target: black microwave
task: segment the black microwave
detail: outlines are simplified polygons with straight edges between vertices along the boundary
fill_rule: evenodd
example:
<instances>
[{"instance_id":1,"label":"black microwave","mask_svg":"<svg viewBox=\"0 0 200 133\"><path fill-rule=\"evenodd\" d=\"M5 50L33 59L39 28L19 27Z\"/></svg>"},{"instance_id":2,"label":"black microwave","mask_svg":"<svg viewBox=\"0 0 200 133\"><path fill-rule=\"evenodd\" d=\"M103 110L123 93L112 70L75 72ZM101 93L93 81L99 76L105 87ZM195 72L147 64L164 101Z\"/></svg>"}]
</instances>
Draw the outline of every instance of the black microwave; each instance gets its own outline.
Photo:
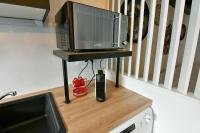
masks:
<instances>
[{"instance_id":1,"label":"black microwave","mask_svg":"<svg viewBox=\"0 0 200 133\"><path fill-rule=\"evenodd\" d=\"M111 50L122 49L126 47L127 43L128 21L128 17L125 15L119 13L90 6L74 2L67 1L63 6L58 12L55 18L56 24L56 29L57 47L64 50L73 51L83 51L104 50Z\"/></svg>"}]
</instances>

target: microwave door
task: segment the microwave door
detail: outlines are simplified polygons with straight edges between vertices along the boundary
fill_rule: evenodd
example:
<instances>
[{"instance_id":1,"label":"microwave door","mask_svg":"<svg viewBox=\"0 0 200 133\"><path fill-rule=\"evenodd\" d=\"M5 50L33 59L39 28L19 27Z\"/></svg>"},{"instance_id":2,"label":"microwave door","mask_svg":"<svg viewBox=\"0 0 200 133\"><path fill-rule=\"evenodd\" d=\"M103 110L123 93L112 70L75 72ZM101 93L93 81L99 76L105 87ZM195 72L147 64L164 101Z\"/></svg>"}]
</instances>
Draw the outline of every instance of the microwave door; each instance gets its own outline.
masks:
<instances>
[{"instance_id":1,"label":"microwave door","mask_svg":"<svg viewBox=\"0 0 200 133\"><path fill-rule=\"evenodd\" d=\"M85 5L81 5L76 3L74 3L73 8L74 26L74 46L76 50L81 49L89 49L92 43L91 40L92 42L91 38L95 37L93 36L95 35L91 34L93 32L92 28L93 26L93 22L92 17L94 12L94 8L89 8L89 7Z\"/></svg>"},{"instance_id":2,"label":"microwave door","mask_svg":"<svg viewBox=\"0 0 200 133\"><path fill-rule=\"evenodd\" d=\"M109 49L113 48L113 41L117 43L118 28L119 20L114 21L114 17L118 17L119 15L118 13L114 13L109 11L96 8L92 8L84 5L81 5L75 4L73 8L74 20L74 34L75 40L74 45L75 43L75 49L79 50L80 49ZM115 27L114 33L113 31L113 27ZM113 38L113 33L114 35L114 41Z\"/></svg>"},{"instance_id":3,"label":"microwave door","mask_svg":"<svg viewBox=\"0 0 200 133\"><path fill-rule=\"evenodd\" d=\"M119 20L115 18L118 18L119 16L119 14L117 13L115 13L108 11L106 13L102 14L102 16L100 18L102 22L98 24L98 27L100 32L97 34L99 34L99 38L97 38L97 43L99 43L103 46L100 48L108 49L112 49L116 47L115 42L117 42L118 38L117 40L118 30Z\"/></svg>"},{"instance_id":4,"label":"microwave door","mask_svg":"<svg viewBox=\"0 0 200 133\"><path fill-rule=\"evenodd\" d=\"M117 14L119 13L108 12L110 11L107 11L99 13L102 15L98 16L98 20L99 20L96 27L97 27L97 32L96 30L97 35L95 39L94 45L93 48L96 49L100 48L101 49L110 49L114 48L113 43L114 42L112 41L116 41L116 35L115 35L118 29L114 30L112 29L117 25L118 21L115 21L114 23L114 17L119 15ZM95 44L99 45L100 46L95 46ZM115 37L114 40L113 40L113 36Z\"/></svg>"}]
</instances>

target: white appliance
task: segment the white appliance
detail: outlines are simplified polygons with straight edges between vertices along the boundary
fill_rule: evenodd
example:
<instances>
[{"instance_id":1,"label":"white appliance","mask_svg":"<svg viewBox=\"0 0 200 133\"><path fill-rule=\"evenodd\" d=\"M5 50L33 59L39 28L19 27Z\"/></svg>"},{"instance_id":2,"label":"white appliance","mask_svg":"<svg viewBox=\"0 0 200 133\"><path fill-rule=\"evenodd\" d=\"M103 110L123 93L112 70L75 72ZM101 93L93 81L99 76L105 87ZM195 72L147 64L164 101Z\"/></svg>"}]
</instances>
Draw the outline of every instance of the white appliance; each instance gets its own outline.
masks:
<instances>
[{"instance_id":1,"label":"white appliance","mask_svg":"<svg viewBox=\"0 0 200 133\"><path fill-rule=\"evenodd\" d=\"M153 127L153 120L154 122L153 112L151 108L148 108L146 109L134 117L125 122L117 127L110 131L110 133L152 133Z\"/></svg>"}]
</instances>

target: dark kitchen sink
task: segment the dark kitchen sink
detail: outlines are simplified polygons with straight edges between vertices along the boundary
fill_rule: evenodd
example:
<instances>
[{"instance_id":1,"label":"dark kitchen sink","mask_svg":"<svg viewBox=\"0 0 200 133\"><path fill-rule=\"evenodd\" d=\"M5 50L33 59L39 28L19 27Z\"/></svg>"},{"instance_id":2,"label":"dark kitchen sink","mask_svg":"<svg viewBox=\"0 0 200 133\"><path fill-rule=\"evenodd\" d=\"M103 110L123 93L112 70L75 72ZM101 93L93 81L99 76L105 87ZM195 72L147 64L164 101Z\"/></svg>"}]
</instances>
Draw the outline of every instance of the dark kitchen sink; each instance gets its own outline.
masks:
<instances>
[{"instance_id":1,"label":"dark kitchen sink","mask_svg":"<svg viewBox=\"0 0 200 133\"><path fill-rule=\"evenodd\" d=\"M51 93L47 93L43 94L26 98L14 101L1 104L0 105L0 133L65 133L66 131L63 123L61 118L54 101L53 97Z\"/></svg>"}]
</instances>

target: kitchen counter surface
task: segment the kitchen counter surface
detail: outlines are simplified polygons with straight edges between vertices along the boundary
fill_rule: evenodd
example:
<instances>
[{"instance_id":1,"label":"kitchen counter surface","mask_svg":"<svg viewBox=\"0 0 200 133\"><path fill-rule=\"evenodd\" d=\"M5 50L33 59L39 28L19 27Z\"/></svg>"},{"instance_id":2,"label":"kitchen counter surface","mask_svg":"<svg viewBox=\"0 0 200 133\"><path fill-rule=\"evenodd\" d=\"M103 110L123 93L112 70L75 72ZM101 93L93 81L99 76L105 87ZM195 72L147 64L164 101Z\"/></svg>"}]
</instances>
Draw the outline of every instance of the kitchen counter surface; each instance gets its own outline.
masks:
<instances>
[{"instance_id":1,"label":"kitchen counter surface","mask_svg":"<svg viewBox=\"0 0 200 133\"><path fill-rule=\"evenodd\" d=\"M101 103L96 101L94 91L94 89L90 89L89 93L83 97L77 98L70 93L71 104L66 104L63 102L64 98L64 91L63 87L55 88L33 93L6 99L1 101L0 103L18 99L48 92L52 92L59 111L69 133L82 133L107 132L111 130L129 119L133 117L148 107L151 106L152 102L151 100L144 97L134 92L124 88L123 87L115 88L113 82L107 81L107 100Z\"/></svg>"}]
</instances>

